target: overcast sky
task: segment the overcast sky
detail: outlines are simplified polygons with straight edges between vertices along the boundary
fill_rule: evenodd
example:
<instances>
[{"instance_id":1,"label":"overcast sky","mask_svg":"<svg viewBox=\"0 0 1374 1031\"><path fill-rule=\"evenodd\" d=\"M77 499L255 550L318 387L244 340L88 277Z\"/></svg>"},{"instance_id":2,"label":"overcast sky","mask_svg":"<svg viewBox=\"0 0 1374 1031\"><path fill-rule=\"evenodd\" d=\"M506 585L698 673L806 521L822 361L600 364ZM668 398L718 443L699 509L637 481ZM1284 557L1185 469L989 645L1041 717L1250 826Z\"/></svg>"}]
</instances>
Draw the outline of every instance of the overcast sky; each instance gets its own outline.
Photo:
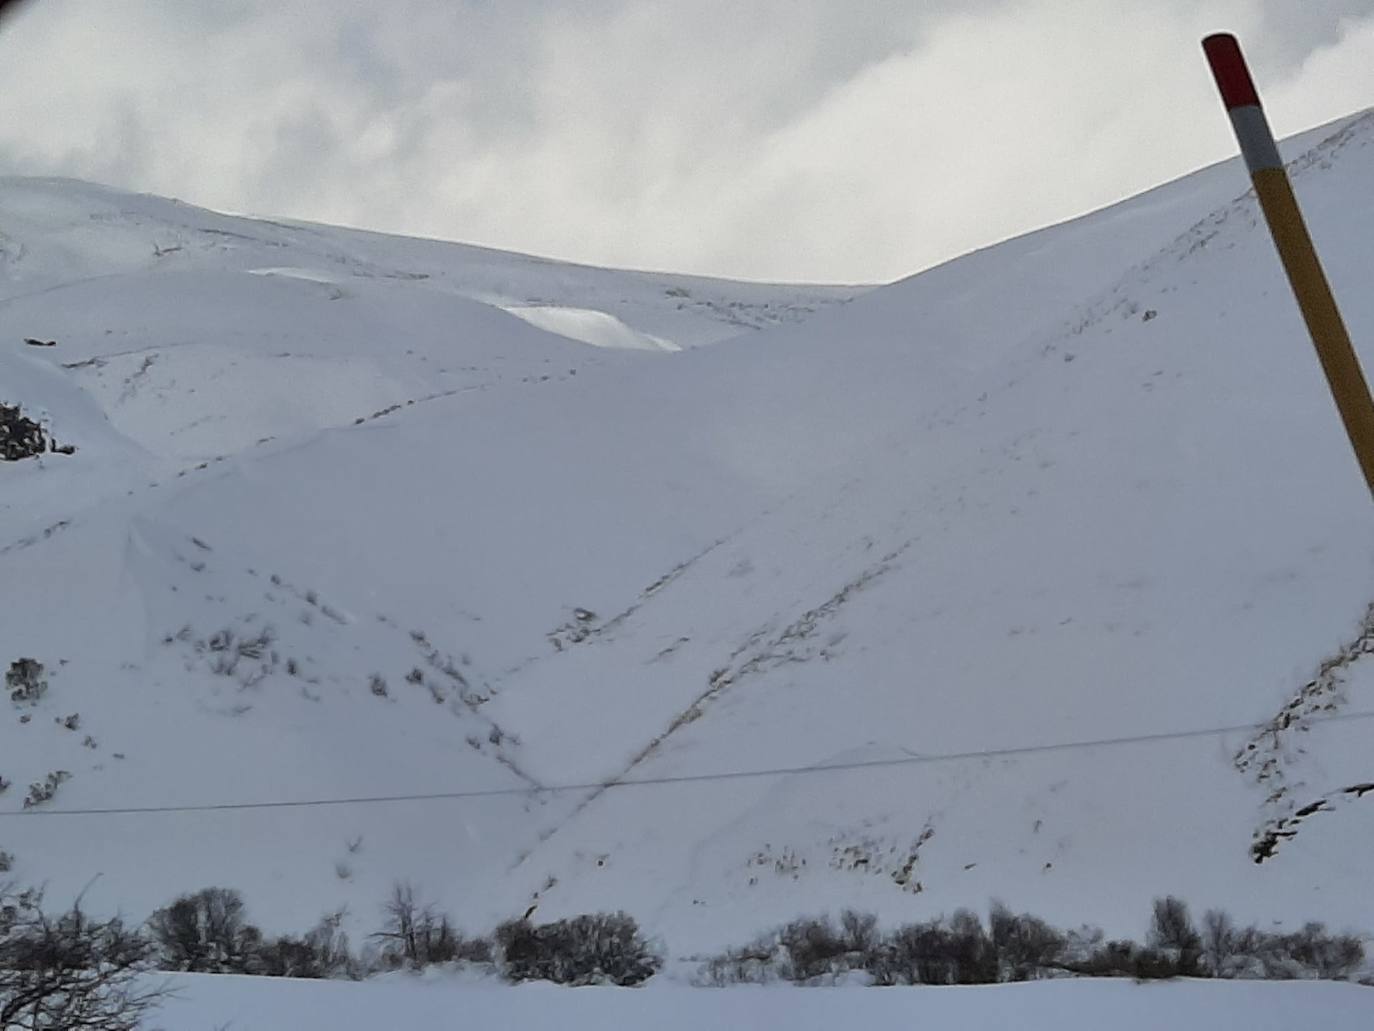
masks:
<instances>
[{"instance_id":1,"label":"overcast sky","mask_svg":"<svg viewBox=\"0 0 1374 1031\"><path fill-rule=\"evenodd\" d=\"M1092 209L1235 152L1197 42L1207 31L1234 30L1245 45L1276 131L1287 134L1374 104L1374 0L387 0L33 0L0 30L0 174L67 175L170 196L224 210L281 215L474 242L595 263L766 279L872 281L895 279L972 248Z\"/></svg>"}]
</instances>

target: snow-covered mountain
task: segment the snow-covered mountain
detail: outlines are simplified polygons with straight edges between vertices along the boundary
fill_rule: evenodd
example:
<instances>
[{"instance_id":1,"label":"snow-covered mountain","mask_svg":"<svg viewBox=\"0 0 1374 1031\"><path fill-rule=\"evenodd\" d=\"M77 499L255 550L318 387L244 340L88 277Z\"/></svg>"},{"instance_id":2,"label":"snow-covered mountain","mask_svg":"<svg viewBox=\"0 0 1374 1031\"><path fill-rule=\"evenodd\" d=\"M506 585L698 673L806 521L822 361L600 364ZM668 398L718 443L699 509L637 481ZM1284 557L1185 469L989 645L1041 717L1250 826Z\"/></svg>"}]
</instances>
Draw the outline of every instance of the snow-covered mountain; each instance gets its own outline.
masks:
<instances>
[{"instance_id":1,"label":"snow-covered mountain","mask_svg":"<svg viewBox=\"0 0 1374 1031\"><path fill-rule=\"evenodd\" d=\"M1374 928L1363 860L1374 840L1367 784L1374 554L1369 501L1239 164L1229 161L1088 217L1004 243L874 291L735 283L584 268L463 246L240 218L64 181L0 180L0 401L19 404L77 452L0 465L0 575L8 590L0 659L41 661L49 690L0 721L0 847L15 854L15 876L70 894L99 874L92 896L136 914L208 883L239 887L265 929L298 929L344 904L365 930L391 881L408 877L471 928L538 906L540 916L623 907L680 953L729 943L798 913L855 905L896 921L1001 899L1056 921L1139 935L1151 896L1172 892L1256 922L1314 919ZM1288 142L1298 190L1356 340L1374 349L1374 296L1365 284L1374 236L1374 115L1361 115ZM1251 844L1318 802L1262 864ZM62 770L55 797L24 810L25 786Z\"/></svg>"}]
</instances>

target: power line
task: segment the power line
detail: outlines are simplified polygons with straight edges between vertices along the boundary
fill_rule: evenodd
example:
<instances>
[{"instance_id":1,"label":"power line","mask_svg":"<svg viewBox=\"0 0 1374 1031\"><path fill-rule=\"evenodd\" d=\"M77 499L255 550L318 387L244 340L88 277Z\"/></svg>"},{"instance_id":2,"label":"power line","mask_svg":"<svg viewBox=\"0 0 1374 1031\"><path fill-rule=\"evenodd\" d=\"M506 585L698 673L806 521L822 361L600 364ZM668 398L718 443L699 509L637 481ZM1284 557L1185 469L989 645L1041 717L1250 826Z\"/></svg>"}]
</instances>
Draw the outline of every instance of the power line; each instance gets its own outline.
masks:
<instances>
[{"instance_id":1,"label":"power line","mask_svg":"<svg viewBox=\"0 0 1374 1031\"><path fill-rule=\"evenodd\" d=\"M624 780L439 792L272 801L69 809L39 809L0 812L0 817L130 815L284 809L419 802L553 794L819 774L995 758L1218 736L1231 733L1264 731L1272 725L1266 722L1178 731L961 752L909 755L892 758L655 777ZM1374 719L1374 710L1309 717L1308 724Z\"/></svg>"}]
</instances>

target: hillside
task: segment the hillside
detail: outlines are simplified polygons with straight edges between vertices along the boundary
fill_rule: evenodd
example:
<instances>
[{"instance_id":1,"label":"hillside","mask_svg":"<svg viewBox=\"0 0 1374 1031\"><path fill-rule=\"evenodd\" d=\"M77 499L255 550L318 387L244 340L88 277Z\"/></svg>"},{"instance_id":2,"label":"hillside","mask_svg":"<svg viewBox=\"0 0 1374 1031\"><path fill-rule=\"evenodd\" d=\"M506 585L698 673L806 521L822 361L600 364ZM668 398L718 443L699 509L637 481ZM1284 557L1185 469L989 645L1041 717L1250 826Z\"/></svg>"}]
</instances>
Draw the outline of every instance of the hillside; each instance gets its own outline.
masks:
<instances>
[{"instance_id":1,"label":"hillside","mask_svg":"<svg viewBox=\"0 0 1374 1031\"><path fill-rule=\"evenodd\" d=\"M68 182L0 180L0 400L20 404L77 452L0 465L0 578L17 589L0 632L0 658L34 657L49 670L48 693L0 723L0 847L16 854L15 875L70 895L92 880L97 902L140 915L182 889L239 886L264 928L298 929L344 904L364 931L392 879L407 876L473 928L536 905L543 916L624 907L681 953L723 945L797 913L856 904L894 921L1002 899L1056 921L1139 935L1151 896L1172 892L1251 920L1374 927L1363 866L1374 824L1350 788L1370 780L1366 609L1374 598L1368 500L1238 163L1230 161L1095 214L987 249L841 304L857 290L753 285L581 268L472 248L227 216ZM1356 341L1374 347L1374 301L1362 281L1374 232L1374 116L1363 115L1288 142L1298 188ZM1328 795L1343 812L1317 814L1262 864L1250 852L1272 822ZM24 811L24 785L67 770L53 799Z\"/></svg>"}]
</instances>

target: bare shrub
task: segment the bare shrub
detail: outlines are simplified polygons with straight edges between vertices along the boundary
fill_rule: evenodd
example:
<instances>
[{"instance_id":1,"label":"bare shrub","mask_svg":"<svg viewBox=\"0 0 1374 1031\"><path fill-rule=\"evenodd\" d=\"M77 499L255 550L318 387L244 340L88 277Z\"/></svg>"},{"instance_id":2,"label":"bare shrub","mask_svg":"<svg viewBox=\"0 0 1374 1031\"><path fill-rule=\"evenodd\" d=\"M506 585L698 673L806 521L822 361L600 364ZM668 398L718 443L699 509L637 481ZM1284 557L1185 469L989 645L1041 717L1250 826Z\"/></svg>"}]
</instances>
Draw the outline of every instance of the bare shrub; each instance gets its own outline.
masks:
<instances>
[{"instance_id":1,"label":"bare shrub","mask_svg":"<svg viewBox=\"0 0 1374 1031\"><path fill-rule=\"evenodd\" d=\"M866 971L877 985L978 984L1063 976L1163 979L1178 977L1306 978L1349 979L1361 969L1366 955L1361 938L1355 935L1330 933L1318 922L1289 933L1264 932L1252 927L1240 928L1221 910L1208 910L1200 932L1192 921L1186 904L1172 896L1155 900L1145 945L1126 939L1107 940L1100 929L1087 926L1064 932L1029 914L1014 915L1003 903L992 904L987 930L972 911L958 910L950 917L903 925L882 936L871 916L846 911L837 930L828 918L805 918L791 922L743 947L730 949L705 961L697 976L698 983L713 985L786 979L807 983L852 970Z\"/></svg>"},{"instance_id":2,"label":"bare shrub","mask_svg":"<svg viewBox=\"0 0 1374 1031\"><path fill-rule=\"evenodd\" d=\"M1130 977L1139 980L1169 979L1180 976L1178 958L1167 951L1148 947L1129 940L1110 940L1100 945L1086 957L1065 963L1062 969L1077 976L1094 977Z\"/></svg>"},{"instance_id":3,"label":"bare shrub","mask_svg":"<svg viewBox=\"0 0 1374 1031\"><path fill-rule=\"evenodd\" d=\"M1158 951L1172 963L1178 976L1199 976L1202 972L1203 941L1191 919L1187 904L1174 896L1154 900L1151 925L1147 937L1147 944L1150 949Z\"/></svg>"},{"instance_id":4,"label":"bare shrub","mask_svg":"<svg viewBox=\"0 0 1374 1031\"><path fill-rule=\"evenodd\" d=\"M777 936L761 936L748 945L729 949L708 959L698 973L696 980L699 984L718 987L743 983L765 983L779 978Z\"/></svg>"},{"instance_id":5,"label":"bare shrub","mask_svg":"<svg viewBox=\"0 0 1374 1031\"><path fill-rule=\"evenodd\" d=\"M1123 939L1102 942L1100 931L1095 931L1091 940L1071 939L1068 958L1060 965L1064 971L1083 976L1132 977L1141 980L1207 976L1209 970L1203 963L1203 939L1192 922L1186 902L1170 896L1154 900L1146 945Z\"/></svg>"},{"instance_id":6,"label":"bare shrub","mask_svg":"<svg viewBox=\"0 0 1374 1031\"><path fill-rule=\"evenodd\" d=\"M524 919L508 921L496 929L495 936L502 973L511 981L546 980L561 984L580 985L608 983L623 986L637 985L653 976L661 966L662 958L643 938L634 919L622 912L589 914L538 926Z\"/></svg>"},{"instance_id":7,"label":"bare shrub","mask_svg":"<svg viewBox=\"0 0 1374 1031\"><path fill-rule=\"evenodd\" d=\"M46 692L48 685L43 664L32 658L21 658L12 662L5 675L6 688L9 690L11 699L16 705L35 704Z\"/></svg>"},{"instance_id":8,"label":"bare shrub","mask_svg":"<svg viewBox=\"0 0 1374 1031\"><path fill-rule=\"evenodd\" d=\"M1361 940L1354 935L1329 933L1321 922L1309 922L1299 931L1281 934L1269 934L1252 930L1241 941L1257 952L1266 978L1277 979L1303 978L1346 979L1353 975L1363 964L1365 954Z\"/></svg>"},{"instance_id":9,"label":"bare shrub","mask_svg":"<svg viewBox=\"0 0 1374 1031\"><path fill-rule=\"evenodd\" d=\"M846 909L840 915L840 936L848 952L862 956L870 954L881 943L881 935L877 928L877 916L871 913L861 913L852 909Z\"/></svg>"},{"instance_id":10,"label":"bare shrub","mask_svg":"<svg viewBox=\"0 0 1374 1031\"><path fill-rule=\"evenodd\" d=\"M385 918L382 929L372 934L372 938L381 943L380 957L384 965L393 968L408 965L417 969L428 965L458 961L484 962L490 960L490 944L479 938L468 939L433 904L419 902L415 887L408 881L394 883L390 896L383 907Z\"/></svg>"},{"instance_id":11,"label":"bare shrub","mask_svg":"<svg viewBox=\"0 0 1374 1031\"><path fill-rule=\"evenodd\" d=\"M1209 972L1216 977L1235 977L1243 971L1247 964L1239 951L1238 930L1229 914L1219 909L1209 909L1204 913L1201 932L1203 959Z\"/></svg>"},{"instance_id":12,"label":"bare shrub","mask_svg":"<svg viewBox=\"0 0 1374 1031\"><path fill-rule=\"evenodd\" d=\"M729 949L706 960L696 976L697 983L714 986L741 983L763 983L780 978L800 983L835 977L852 970L871 970L876 964L878 954L885 948L875 915L848 909L841 913L838 927L826 916L801 918L790 922L744 946Z\"/></svg>"},{"instance_id":13,"label":"bare shrub","mask_svg":"<svg viewBox=\"0 0 1374 1031\"><path fill-rule=\"evenodd\" d=\"M325 916L308 934L298 938L285 936L268 941L261 946L252 964L253 972L268 976L310 979L341 978L357 978L360 974L359 966L351 952L347 935L341 928L346 911L340 910Z\"/></svg>"},{"instance_id":14,"label":"bare shrub","mask_svg":"<svg viewBox=\"0 0 1374 1031\"><path fill-rule=\"evenodd\" d=\"M953 984L945 931L937 920L903 925L890 934L887 948L878 968L873 972L879 984Z\"/></svg>"},{"instance_id":15,"label":"bare shrub","mask_svg":"<svg viewBox=\"0 0 1374 1031\"><path fill-rule=\"evenodd\" d=\"M348 935L341 928L347 913L346 909L340 909L324 916L316 926L305 935L305 942L314 952L317 962L325 977L335 977L346 976L352 978L358 976L358 966L351 950Z\"/></svg>"},{"instance_id":16,"label":"bare shrub","mask_svg":"<svg viewBox=\"0 0 1374 1031\"><path fill-rule=\"evenodd\" d=\"M1100 931L1095 931L1091 936L1086 935L1076 943L1079 947L1074 949L1072 957L1065 960L1063 967L1065 971L1078 976L1099 977L1120 977L1133 975L1138 945L1128 940L1103 940Z\"/></svg>"},{"instance_id":17,"label":"bare shrub","mask_svg":"<svg viewBox=\"0 0 1374 1031\"><path fill-rule=\"evenodd\" d=\"M905 925L894 930L869 968L877 984L978 984L995 982L998 978L998 955L978 916L968 910L959 910L947 921L941 919Z\"/></svg>"},{"instance_id":18,"label":"bare shrub","mask_svg":"<svg viewBox=\"0 0 1374 1031\"><path fill-rule=\"evenodd\" d=\"M194 642L197 653L208 653L207 665L214 674L234 679L245 689L255 686L276 672L281 663L281 656L272 646L276 640L276 629L269 624L254 632L249 629L237 630L232 627L221 629L203 641ZM164 637L164 644L182 637Z\"/></svg>"},{"instance_id":19,"label":"bare shrub","mask_svg":"<svg viewBox=\"0 0 1374 1031\"><path fill-rule=\"evenodd\" d=\"M1354 976L1363 965L1365 957L1364 945L1358 935L1330 933L1321 923L1308 923L1294 932L1265 932L1253 926L1241 927L1224 911L1213 909L1205 913L1200 934L1201 966L1207 975L1223 978L1264 979L1316 978L1340 980Z\"/></svg>"},{"instance_id":20,"label":"bare shrub","mask_svg":"<svg viewBox=\"0 0 1374 1031\"><path fill-rule=\"evenodd\" d=\"M23 802L23 808L28 809L41 805L54 798L62 784L71 777L71 772L64 770L55 770L48 773L43 781L31 783L29 790Z\"/></svg>"},{"instance_id":21,"label":"bare shrub","mask_svg":"<svg viewBox=\"0 0 1374 1031\"><path fill-rule=\"evenodd\" d=\"M151 943L117 919L103 921L92 919L81 908L80 900L69 910L53 917L43 910L41 892L0 888L0 1028L36 1031L132 1031L166 995L165 987L150 985L139 977L149 968L153 950Z\"/></svg>"},{"instance_id":22,"label":"bare shrub","mask_svg":"<svg viewBox=\"0 0 1374 1031\"><path fill-rule=\"evenodd\" d=\"M169 905L155 912L148 922L149 931L158 947L163 969L193 972L224 973L251 973L263 942L261 931L246 922L246 910L241 894L234 889L206 888L196 893L180 896Z\"/></svg>"},{"instance_id":23,"label":"bare shrub","mask_svg":"<svg viewBox=\"0 0 1374 1031\"><path fill-rule=\"evenodd\" d=\"M41 455L48 450L51 442L39 423L23 415L20 406L0 403L0 461L16 461Z\"/></svg>"},{"instance_id":24,"label":"bare shrub","mask_svg":"<svg viewBox=\"0 0 1374 1031\"><path fill-rule=\"evenodd\" d=\"M304 939L283 936L264 943L260 948L251 965L253 972L262 976L307 979L321 979L329 976L318 961L316 953Z\"/></svg>"},{"instance_id":25,"label":"bare shrub","mask_svg":"<svg viewBox=\"0 0 1374 1031\"><path fill-rule=\"evenodd\" d=\"M989 919L989 933L997 959L999 980L1010 982L1025 981L1042 977L1062 960L1067 938L1044 921L1029 914L1013 914L1003 903L995 902L991 908Z\"/></svg>"},{"instance_id":26,"label":"bare shrub","mask_svg":"<svg viewBox=\"0 0 1374 1031\"><path fill-rule=\"evenodd\" d=\"M956 911L950 919L948 944L952 961L954 984L985 984L998 982L999 964L995 948L978 915L967 909L961 909Z\"/></svg>"},{"instance_id":27,"label":"bare shrub","mask_svg":"<svg viewBox=\"0 0 1374 1031\"><path fill-rule=\"evenodd\" d=\"M797 919L783 926L777 933L777 940L784 954L780 973L788 980L802 982L826 975L838 974L847 969L850 952L848 945L828 916Z\"/></svg>"}]
</instances>

